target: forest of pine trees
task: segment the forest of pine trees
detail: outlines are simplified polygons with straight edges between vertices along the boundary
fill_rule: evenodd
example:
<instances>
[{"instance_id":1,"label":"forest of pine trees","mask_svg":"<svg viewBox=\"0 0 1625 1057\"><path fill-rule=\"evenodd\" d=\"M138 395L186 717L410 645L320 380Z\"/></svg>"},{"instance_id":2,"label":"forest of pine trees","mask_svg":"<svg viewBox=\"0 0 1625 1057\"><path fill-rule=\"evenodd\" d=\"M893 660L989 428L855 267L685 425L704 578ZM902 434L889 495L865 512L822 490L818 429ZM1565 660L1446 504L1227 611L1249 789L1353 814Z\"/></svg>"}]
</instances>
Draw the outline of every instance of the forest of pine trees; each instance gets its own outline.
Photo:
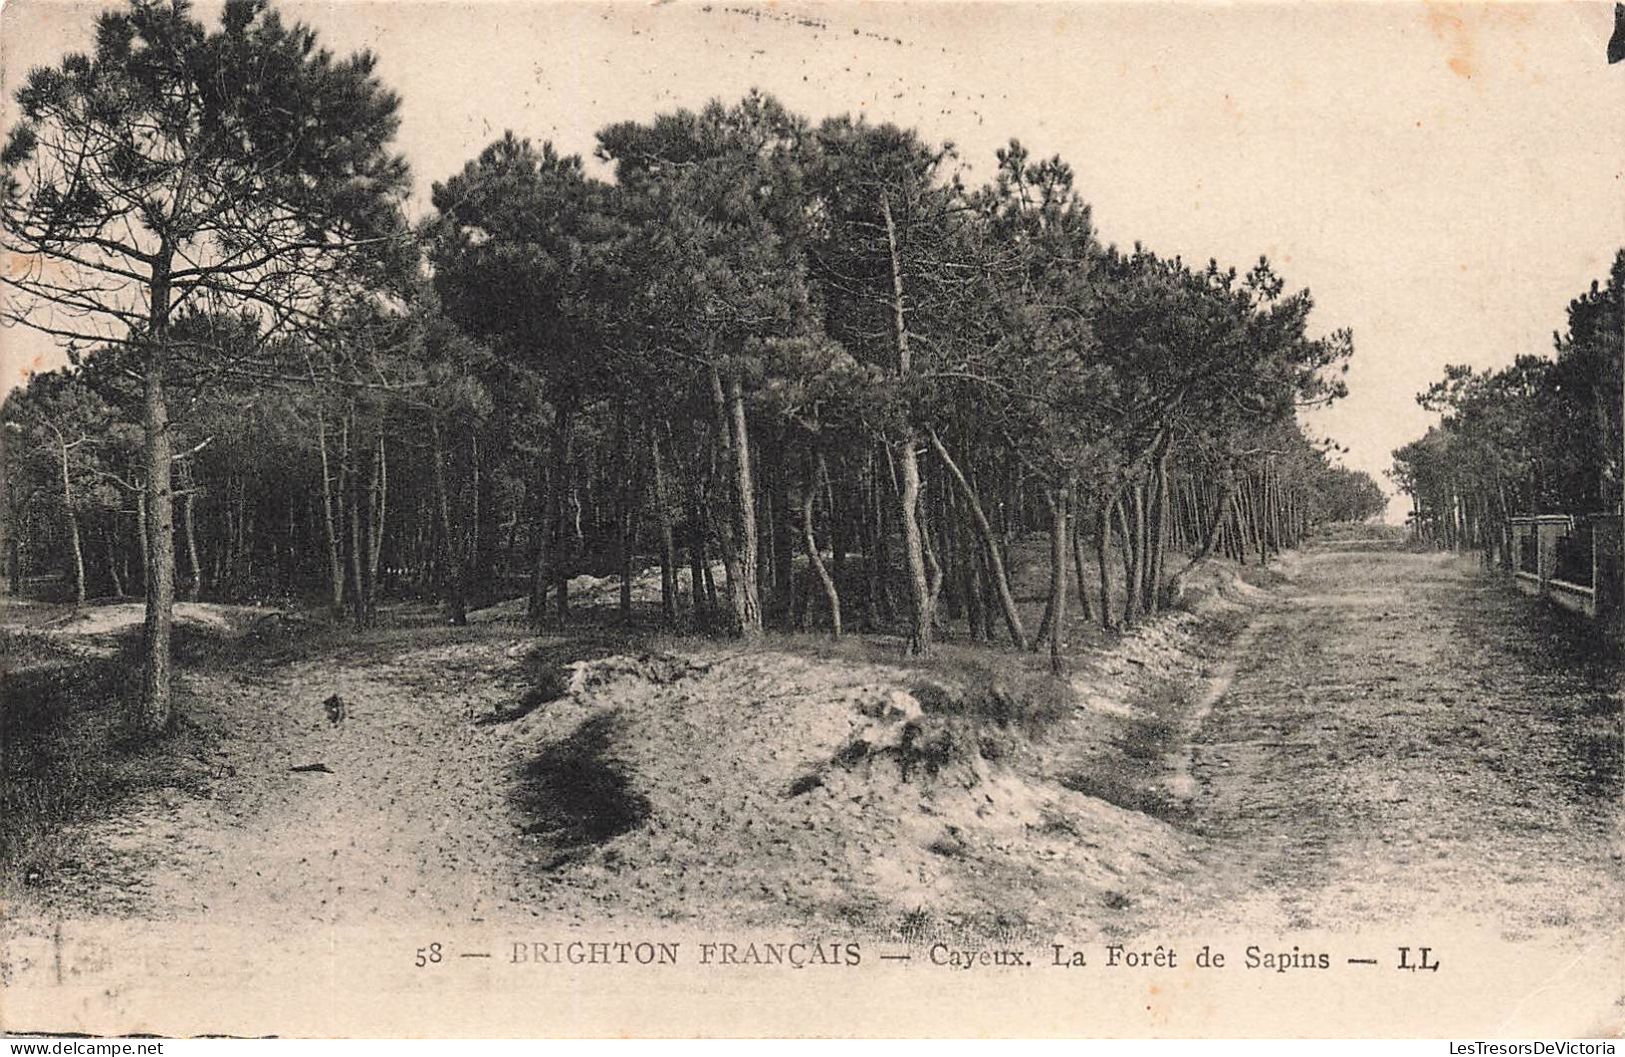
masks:
<instances>
[{"instance_id":1,"label":"forest of pine trees","mask_svg":"<svg viewBox=\"0 0 1625 1057\"><path fill-rule=\"evenodd\" d=\"M1413 525L1420 538L1453 549L1483 549L1487 560L1511 566L1505 519L1516 515L1613 513L1620 510L1622 487L1621 297L1625 287L1624 249L1614 259L1606 285L1596 282L1567 306L1567 331L1554 335L1554 356L1523 355L1503 369L1476 371L1466 366L1448 366L1443 378L1417 397L1423 407L1441 414L1441 422L1417 440L1395 451L1392 478L1411 499Z\"/></svg>"},{"instance_id":2,"label":"forest of pine trees","mask_svg":"<svg viewBox=\"0 0 1625 1057\"><path fill-rule=\"evenodd\" d=\"M389 600L430 599L456 624L478 608L522 595L535 628L569 625L572 577L620 576L620 618L633 620L631 574L659 567L662 622L753 637L770 628L895 631L918 654L947 634L1059 653L1071 606L1104 627L1128 626L1170 604L1192 562L1213 554L1264 561L1319 523L1378 514L1385 498L1369 477L1336 467L1300 427L1299 411L1341 397L1352 337L1311 321L1312 301L1262 260L1243 271L1102 244L1069 164L1012 142L993 159L965 158L915 131L843 116L813 121L760 94L601 129L591 160L508 133L433 186L428 216L406 217L407 165L390 150L400 101L374 77L372 56L335 57L260 0L230 0L217 28L197 23L184 5L138 3L101 19L93 52L32 73L2 158L4 248L28 264L5 279L5 316L51 334L71 352L70 368L36 375L3 405L5 562L12 592L45 577L61 598L146 597L145 726L169 723L169 617L175 599L299 601L367 627ZM1520 465L1450 476L1467 512L1537 508L1566 488L1594 498L1616 478ZM1477 387L1504 387L1533 402L1585 347L1584 310L1558 362L1442 388L1465 432ZM1049 603L1036 626L1013 601L1014 547L1027 536L1045 540ZM1419 461L1401 456L1428 511L1447 510Z\"/></svg>"}]
</instances>

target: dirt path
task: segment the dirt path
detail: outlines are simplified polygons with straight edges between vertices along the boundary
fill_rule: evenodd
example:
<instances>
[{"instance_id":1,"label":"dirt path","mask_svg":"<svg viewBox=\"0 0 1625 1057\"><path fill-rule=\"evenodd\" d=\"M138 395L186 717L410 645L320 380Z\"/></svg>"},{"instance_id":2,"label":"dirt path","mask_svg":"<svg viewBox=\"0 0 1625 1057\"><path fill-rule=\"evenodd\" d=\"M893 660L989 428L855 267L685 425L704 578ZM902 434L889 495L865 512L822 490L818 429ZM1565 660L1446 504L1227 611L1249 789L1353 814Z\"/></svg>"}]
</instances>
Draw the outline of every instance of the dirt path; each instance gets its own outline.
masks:
<instances>
[{"instance_id":1,"label":"dirt path","mask_svg":"<svg viewBox=\"0 0 1625 1057\"><path fill-rule=\"evenodd\" d=\"M1368 543L1311 549L1288 563L1291 579L1249 629L1234 677L1203 722L1193 747L1192 772L1198 784L1194 828L1209 839L1203 917L1215 922L1245 922L1278 935L1294 930L1350 931L1371 924L1449 918L1489 924L1509 940L1554 931L1597 939L1618 931L1625 898L1622 862L1619 676L1585 645L1584 630L1568 615L1514 593L1460 559Z\"/></svg>"},{"instance_id":2,"label":"dirt path","mask_svg":"<svg viewBox=\"0 0 1625 1057\"><path fill-rule=\"evenodd\" d=\"M74 868L51 878L45 895L64 911L269 923L303 927L399 921L468 920L505 907L519 889L517 831L509 785L518 754L496 728L472 720L512 701L523 687L522 674L499 640L488 640L317 661L209 676L189 675L193 722L222 729L215 758L201 761L208 777L194 796L169 789L80 831ZM332 722L322 702L335 693L345 702L342 721Z\"/></svg>"}]
</instances>

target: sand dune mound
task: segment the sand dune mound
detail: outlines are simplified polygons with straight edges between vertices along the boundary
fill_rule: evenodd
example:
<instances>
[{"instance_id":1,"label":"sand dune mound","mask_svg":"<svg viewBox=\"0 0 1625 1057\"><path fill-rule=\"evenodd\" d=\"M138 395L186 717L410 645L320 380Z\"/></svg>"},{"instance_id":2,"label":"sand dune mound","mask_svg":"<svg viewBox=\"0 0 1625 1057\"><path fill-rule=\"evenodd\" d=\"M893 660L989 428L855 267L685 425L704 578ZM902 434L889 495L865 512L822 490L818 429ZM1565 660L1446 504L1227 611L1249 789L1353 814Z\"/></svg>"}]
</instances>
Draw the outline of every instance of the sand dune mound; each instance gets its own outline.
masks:
<instances>
[{"instance_id":1,"label":"sand dune mound","mask_svg":"<svg viewBox=\"0 0 1625 1057\"><path fill-rule=\"evenodd\" d=\"M530 861L555 904L617 907L630 916L767 925L788 920L841 923L888 932L1018 929L1039 919L1052 931L1057 910L1083 930L1096 931L1095 915L1155 902L1182 855L1182 835L1156 819L1109 804L1022 769L1017 759L989 759L974 724L925 704L911 690L920 673L880 665L821 659L768 650L716 651L698 657L616 656L573 666L569 692L513 726L527 743L518 804Z\"/></svg>"},{"instance_id":2,"label":"sand dune mound","mask_svg":"<svg viewBox=\"0 0 1625 1057\"><path fill-rule=\"evenodd\" d=\"M119 635L141 627L145 618L144 603L137 601L93 603L68 613L42 626L40 630L53 635L95 637ZM177 602L174 607L175 623L218 634L232 635L246 630L279 611L254 606L193 602Z\"/></svg>"}]
</instances>

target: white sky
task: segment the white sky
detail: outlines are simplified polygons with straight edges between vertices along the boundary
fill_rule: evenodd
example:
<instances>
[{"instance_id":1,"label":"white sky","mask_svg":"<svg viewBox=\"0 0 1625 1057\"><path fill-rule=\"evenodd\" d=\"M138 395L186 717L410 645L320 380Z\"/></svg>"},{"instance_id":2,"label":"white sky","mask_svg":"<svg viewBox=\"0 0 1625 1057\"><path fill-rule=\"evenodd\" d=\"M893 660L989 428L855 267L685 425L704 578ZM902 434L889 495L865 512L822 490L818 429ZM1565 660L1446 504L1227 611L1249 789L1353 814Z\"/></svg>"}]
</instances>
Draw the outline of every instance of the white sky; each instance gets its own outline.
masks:
<instances>
[{"instance_id":1,"label":"white sky","mask_svg":"<svg viewBox=\"0 0 1625 1057\"><path fill-rule=\"evenodd\" d=\"M405 99L399 145L413 165L420 209L431 181L445 178L505 129L585 155L603 124L764 89L811 118L857 110L957 143L965 160L982 167L1010 136L1071 162L1105 240L1244 267L1266 252L1292 285L1314 290L1317 328L1352 327L1356 344L1349 398L1311 423L1352 449L1345 462L1383 478L1392 449L1423 432L1429 419L1412 398L1452 362L1499 366L1519 353L1547 351L1568 300L1604 274L1614 249L1625 243L1625 67L1604 64L1613 11L1607 3L1462 6L1415 3L924 3L909 1L800 5L714 0L708 11L694 3L379 2L281 3L280 9L317 27L324 44L340 52L368 46L380 54L380 76ZM0 83L8 100L28 68L87 45L95 5L56 0L11 0L0 14ZM0 393L62 355L37 334L0 330Z\"/></svg>"}]
</instances>

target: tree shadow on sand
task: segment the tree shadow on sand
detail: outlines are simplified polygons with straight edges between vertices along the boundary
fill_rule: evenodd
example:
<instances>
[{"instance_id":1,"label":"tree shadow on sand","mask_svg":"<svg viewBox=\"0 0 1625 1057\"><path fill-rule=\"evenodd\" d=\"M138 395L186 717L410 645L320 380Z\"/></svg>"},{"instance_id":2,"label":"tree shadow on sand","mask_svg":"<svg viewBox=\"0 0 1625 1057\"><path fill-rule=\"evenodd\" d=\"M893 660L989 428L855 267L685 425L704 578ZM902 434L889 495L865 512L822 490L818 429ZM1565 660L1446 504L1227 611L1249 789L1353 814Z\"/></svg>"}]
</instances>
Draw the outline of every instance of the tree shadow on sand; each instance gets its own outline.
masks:
<instances>
[{"instance_id":1,"label":"tree shadow on sand","mask_svg":"<svg viewBox=\"0 0 1625 1057\"><path fill-rule=\"evenodd\" d=\"M523 832L542 837L562 852L585 850L634 829L651 815L650 801L632 789L623 763L612 755L612 740L618 722L615 712L605 712L586 719L570 736L547 747L536 759L520 767L520 784L513 798L524 819Z\"/></svg>"}]
</instances>

